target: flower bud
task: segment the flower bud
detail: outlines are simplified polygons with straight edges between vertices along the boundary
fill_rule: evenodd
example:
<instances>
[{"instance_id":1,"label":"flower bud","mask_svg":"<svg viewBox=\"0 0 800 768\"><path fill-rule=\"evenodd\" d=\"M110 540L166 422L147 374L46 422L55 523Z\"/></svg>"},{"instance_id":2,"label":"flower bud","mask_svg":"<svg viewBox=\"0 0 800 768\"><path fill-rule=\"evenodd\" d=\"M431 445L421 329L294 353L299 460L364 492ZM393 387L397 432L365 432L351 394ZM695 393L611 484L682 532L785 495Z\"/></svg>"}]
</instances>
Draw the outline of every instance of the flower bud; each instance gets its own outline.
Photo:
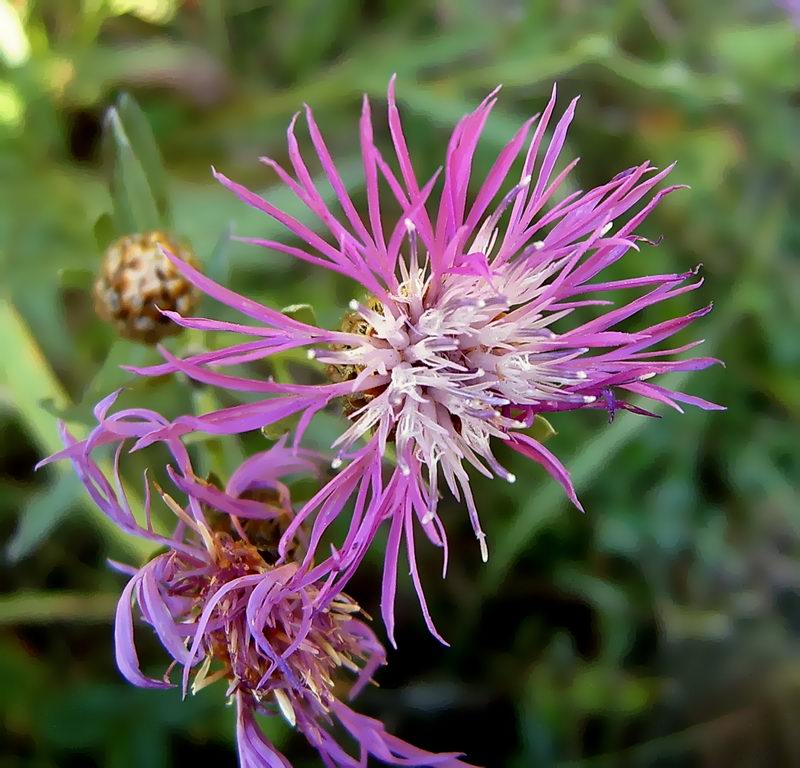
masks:
<instances>
[{"instance_id":1,"label":"flower bud","mask_svg":"<svg viewBox=\"0 0 800 768\"><path fill-rule=\"evenodd\" d=\"M104 253L99 276L94 285L95 308L99 316L113 325L120 336L148 344L154 344L166 337L179 332L181 328L158 310L172 310L184 315L191 314L198 304L199 292L179 272L161 250L163 248L194 267L198 263L189 248L160 229L145 233L127 235L111 243Z\"/></svg>"}]
</instances>

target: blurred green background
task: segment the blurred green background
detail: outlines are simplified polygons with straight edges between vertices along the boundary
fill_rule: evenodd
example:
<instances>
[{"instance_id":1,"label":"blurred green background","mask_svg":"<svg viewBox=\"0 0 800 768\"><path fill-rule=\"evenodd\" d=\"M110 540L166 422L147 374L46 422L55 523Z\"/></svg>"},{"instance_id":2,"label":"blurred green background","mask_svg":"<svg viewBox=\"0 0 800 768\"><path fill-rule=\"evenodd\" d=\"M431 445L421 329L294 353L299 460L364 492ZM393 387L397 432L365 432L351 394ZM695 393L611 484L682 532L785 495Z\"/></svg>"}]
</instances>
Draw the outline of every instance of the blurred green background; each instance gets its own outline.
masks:
<instances>
[{"instance_id":1,"label":"blurred green background","mask_svg":"<svg viewBox=\"0 0 800 768\"><path fill-rule=\"evenodd\" d=\"M420 546L434 617L453 647L445 650L428 636L406 579L398 596L398 650L360 708L383 717L391 731L431 749L464 749L472 762L495 768L634 766L800 766L800 503L800 259L800 33L770 0L281 0L0 0L0 522L4 556L0 571L0 766L159 768L202 760L233 767L232 717L219 684L180 704L178 694L135 690L122 682L113 665L110 616L123 578L107 569L107 557L136 562L143 552L99 522L66 465L33 474L35 460L57 449L56 413L82 430L91 402L128 379L116 366L155 358L155 351L118 340L93 314L89 282L101 259L94 223L112 207L102 162L103 115L123 90L140 102L164 156L175 233L187 238L213 275L273 306L310 302L323 323L335 325L354 288L258 248L224 243L229 226L244 235L281 234L270 221L240 204L209 178L211 164L301 214L257 156L285 156L285 125L304 101L312 104L353 196L362 195L356 127L361 92L373 97L379 143L388 138L381 111L387 79L395 71L408 139L421 176L440 164L451 125L498 82L505 87L479 150L476 178L524 118L542 108L556 79L562 103L583 94L564 157L583 157L569 183L586 189L647 158L660 166L677 159L673 180L692 187L669 198L648 221L644 232L665 242L616 264L612 277L706 266L702 290L652 310L643 322L676 315L714 299L717 309L683 340L700 336L728 366L689 377L683 388L729 406L727 413L664 413L658 422L623 413L611 426L599 411L557 415L550 445L570 469L588 513L581 517L545 473L505 455L518 484L476 482L492 559L483 567L462 509L446 509L453 553L448 581L438 579L438 552ZM133 385L127 401L170 410L213 407L220 394L175 381ZM349 589L368 611L378 616L379 548ZM319 764L301 740L279 729L274 736L297 767ZM225 469L242 446L208 444L202 459ZM143 666L157 673L165 664L156 642L142 633ZM332 412L310 436L322 446L342 423ZM168 342L177 351L214 342L197 334Z\"/></svg>"}]
</instances>

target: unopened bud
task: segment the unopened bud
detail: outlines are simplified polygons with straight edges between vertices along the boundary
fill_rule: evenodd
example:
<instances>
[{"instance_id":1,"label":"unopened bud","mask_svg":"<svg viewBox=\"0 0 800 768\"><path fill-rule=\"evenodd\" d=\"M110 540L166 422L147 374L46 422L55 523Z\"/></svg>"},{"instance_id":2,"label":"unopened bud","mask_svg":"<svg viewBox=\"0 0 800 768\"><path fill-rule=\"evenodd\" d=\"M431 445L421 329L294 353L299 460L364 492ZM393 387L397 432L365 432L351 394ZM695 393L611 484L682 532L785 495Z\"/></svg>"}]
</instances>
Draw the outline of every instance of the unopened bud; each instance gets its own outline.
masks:
<instances>
[{"instance_id":1,"label":"unopened bud","mask_svg":"<svg viewBox=\"0 0 800 768\"><path fill-rule=\"evenodd\" d=\"M181 328L158 310L175 311L182 315L190 315L197 307L200 296L197 290L162 252L161 247L196 268L197 263L192 251L160 229L146 233L127 235L113 242L104 253L99 274L93 290L96 311L100 317L113 325L120 336L149 344L155 344L167 336L180 332Z\"/></svg>"}]
</instances>

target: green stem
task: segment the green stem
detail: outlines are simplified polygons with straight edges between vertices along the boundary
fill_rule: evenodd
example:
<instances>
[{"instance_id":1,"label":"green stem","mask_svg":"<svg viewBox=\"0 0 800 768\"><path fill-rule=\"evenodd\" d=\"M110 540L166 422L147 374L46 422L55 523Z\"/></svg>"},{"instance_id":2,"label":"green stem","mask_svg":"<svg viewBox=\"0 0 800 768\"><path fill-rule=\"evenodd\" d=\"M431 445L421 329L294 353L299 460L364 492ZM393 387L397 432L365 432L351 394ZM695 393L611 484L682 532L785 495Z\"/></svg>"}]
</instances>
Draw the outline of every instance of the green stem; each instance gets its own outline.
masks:
<instances>
[{"instance_id":1,"label":"green stem","mask_svg":"<svg viewBox=\"0 0 800 768\"><path fill-rule=\"evenodd\" d=\"M0 596L0 626L23 624L46 624L58 622L100 623L111 621L119 595L109 593L86 593L67 591L26 591Z\"/></svg>"}]
</instances>

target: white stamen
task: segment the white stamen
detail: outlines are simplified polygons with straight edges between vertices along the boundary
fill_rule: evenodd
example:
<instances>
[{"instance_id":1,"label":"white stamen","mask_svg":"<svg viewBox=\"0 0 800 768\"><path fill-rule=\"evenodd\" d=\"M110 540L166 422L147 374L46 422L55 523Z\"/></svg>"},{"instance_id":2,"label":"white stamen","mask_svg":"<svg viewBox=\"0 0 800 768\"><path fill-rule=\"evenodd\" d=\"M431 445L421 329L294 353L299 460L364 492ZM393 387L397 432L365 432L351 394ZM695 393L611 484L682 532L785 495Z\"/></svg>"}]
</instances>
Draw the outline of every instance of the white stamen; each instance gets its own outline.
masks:
<instances>
[{"instance_id":1,"label":"white stamen","mask_svg":"<svg viewBox=\"0 0 800 768\"><path fill-rule=\"evenodd\" d=\"M281 713L292 728L296 726L296 716L291 703L282 689L275 689L273 692Z\"/></svg>"},{"instance_id":2,"label":"white stamen","mask_svg":"<svg viewBox=\"0 0 800 768\"><path fill-rule=\"evenodd\" d=\"M309 360L314 360L317 354L317 353L314 349L311 349L307 350L306 355Z\"/></svg>"},{"instance_id":3,"label":"white stamen","mask_svg":"<svg viewBox=\"0 0 800 768\"><path fill-rule=\"evenodd\" d=\"M485 534L481 532L477 536L479 543L482 562L488 562L489 556L488 547L486 543L486 539Z\"/></svg>"},{"instance_id":4,"label":"white stamen","mask_svg":"<svg viewBox=\"0 0 800 768\"><path fill-rule=\"evenodd\" d=\"M611 229L613 225L613 221L609 221L606 225L604 225L601 231L601 236L605 236Z\"/></svg>"},{"instance_id":5,"label":"white stamen","mask_svg":"<svg viewBox=\"0 0 800 768\"><path fill-rule=\"evenodd\" d=\"M521 179L517 186L521 189L523 189L529 186L532 180L532 175L528 174Z\"/></svg>"},{"instance_id":6,"label":"white stamen","mask_svg":"<svg viewBox=\"0 0 800 768\"><path fill-rule=\"evenodd\" d=\"M657 374L653 372L649 372L651 373L644 374L638 378L641 381L646 381L651 379L655 377Z\"/></svg>"},{"instance_id":7,"label":"white stamen","mask_svg":"<svg viewBox=\"0 0 800 768\"><path fill-rule=\"evenodd\" d=\"M357 410L348 414L351 425L334 443L333 470L350 461L358 442L372 434L384 451L390 441L396 445L395 483L420 474L428 502L419 508L419 519L425 526L438 525L436 506L444 480L452 492L462 483L462 468L471 465L511 484L518 478L499 465L491 451L492 442L513 439L515 431L530 428L534 416L508 414L506 406L558 408L604 403L602 397L587 393L595 374L576 366L592 362L569 336L554 333L550 327L570 310L551 310L554 278L571 257L568 253L551 260L540 251L562 250L554 240L528 241L525 247L492 260L493 238L503 241L502 228L497 236L499 220L508 205L524 200L532 180L526 173L475 235L472 244L459 242L456 255L479 252L491 267L491 281L469 269L432 277L429 253L418 253L420 230L409 217L401 220L407 232L405 253L399 252L397 283L389 297L352 299L348 306L371 327L369 336L311 351L308 357L327 363L356 368L352 380L353 392L368 391ZM489 557L485 537L474 519L483 561ZM610 222L600 219L601 227L594 226L594 238L610 230Z\"/></svg>"}]
</instances>

